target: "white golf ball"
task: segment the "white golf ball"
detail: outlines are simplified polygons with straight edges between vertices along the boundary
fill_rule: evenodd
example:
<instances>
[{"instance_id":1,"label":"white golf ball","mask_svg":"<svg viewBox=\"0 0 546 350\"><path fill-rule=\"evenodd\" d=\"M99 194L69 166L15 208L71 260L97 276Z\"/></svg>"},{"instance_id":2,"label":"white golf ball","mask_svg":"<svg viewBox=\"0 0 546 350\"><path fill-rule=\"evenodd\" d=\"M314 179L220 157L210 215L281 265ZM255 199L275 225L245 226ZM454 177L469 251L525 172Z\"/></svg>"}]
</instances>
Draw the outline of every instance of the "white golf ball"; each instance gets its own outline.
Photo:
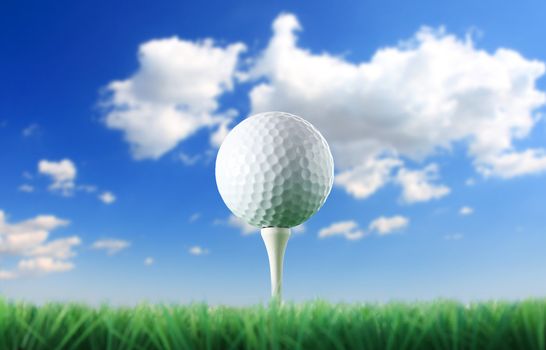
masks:
<instances>
[{"instance_id":1,"label":"white golf ball","mask_svg":"<svg viewBox=\"0 0 546 350\"><path fill-rule=\"evenodd\" d=\"M236 216L257 227L294 227L304 222L321 208L332 188L334 164L328 144L322 135L307 121L297 116L281 112L266 112L249 117L232 129L223 142L218 153L216 163L216 180L219 191L226 205Z\"/></svg>"}]
</instances>

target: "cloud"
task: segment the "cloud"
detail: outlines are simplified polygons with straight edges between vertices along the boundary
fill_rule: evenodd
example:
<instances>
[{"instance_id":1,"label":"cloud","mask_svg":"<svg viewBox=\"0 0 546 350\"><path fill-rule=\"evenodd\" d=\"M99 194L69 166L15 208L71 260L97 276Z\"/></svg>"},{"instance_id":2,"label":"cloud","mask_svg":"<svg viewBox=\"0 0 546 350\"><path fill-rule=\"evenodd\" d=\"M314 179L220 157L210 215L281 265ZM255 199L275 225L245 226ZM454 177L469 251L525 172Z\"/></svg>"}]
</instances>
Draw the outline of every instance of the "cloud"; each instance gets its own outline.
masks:
<instances>
[{"instance_id":1,"label":"cloud","mask_svg":"<svg viewBox=\"0 0 546 350\"><path fill-rule=\"evenodd\" d=\"M147 257L144 261L144 265L146 266L150 266L154 264L155 262L154 258L151 257Z\"/></svg>"},{"instance_id":2,"label":"cloud","mask_svg":"<svg viewBox=\"0 0 546 350\"><path fill-rule=\"evenodd\" d=\"M198 256L201 255L205 255L209 253L209 250L203 248L199 246L193 246L189 248L188 252L192 255Z\"/></svg>"},{"instance_id":3,"label":"cloud","mask_svg":"<svg viewBox=\"0 0 546 350\"><path fill-rule=\"evenodd\" d=\"M342 236L349 240L357 240L365 236L365 231L358 229L358 225L355 221L349 220L347 221L343 221L332 223L331 225L320 230L318 236L319 238L323 238L335 236Z\"/></svg>"},{"instance_id":4,"label":"cloud","mask_svg":"<svg viewBox=\"0 0 546 350\"><path fill-rule=\"evenodd\" d=\"M304 224L303 223L299 225L292 228L291 227L291 232L295 234L301 234L305 232L306 230L306 228Z\"/></svg>"},{"instance_id":5,"label":"cloud","mask_svg":"<svg viewBox=\"0 0 546 350\"><path fill-rule=\"evenodd\" d=\"M108 255L112 255L116 254L130 246L130 242L124 240L118 239L102 239L94 242L91 247L92 249L101 250L105 250Z\"/></svg>"},{"instance_id":6,"label":"cloud","mask_svg":"<svg viewBox=\"0 0 546 350\"><path fill-rule=\"evenodd\" d=\"M19 186L18 189L21 192L30 193L34 192L34 187L31 185L27 184L23 184Z\"/></svg>"},{"instance_id":7,"label":"cloud","mask_svg":"<svg viewBox=\"0 0 546 350\"><path fill-rule=\"evenodd\" d=\"M395 216L389 217L382 216L372 221L369 226L369 231L375 231L379 233L379 235L387 235L396 231L398 231L408 226L410 221L405 217L398 215Z\"/></svg>"},{"instance_id":8,"label":"cloud","mask_svg":"<svg viewBox=\"0 0 546 350\"><path fill-rule=\"evenodd\" d=\"M259 232L260 228L254 226L247 223L241 219L232 214L231 214L227 220L227 225L228 225L237 229L240 230L243 235L247 235Z\"/></svg>"},{"instance_id":9,"label":"cloud","mask_svg":"<svg viewBox=\"0 0 546 350\"><path fill-rule=\"evenodd\" d=\"M77 174L77 170L73 162L69 159L64 159L60 161L55 161L41 160L38 164L38 172L51 178L52 184L48 187L52 191L58 192L65 196L69 196L73 194L75 186L74 182Z\"/></svg>"},{"instance_id":10,"label":"cloud","mask_svg":"<svg viewBox=\"0 0 546 350\"><path fill-rule=\"evenodd\" d=\"M74 264L70 261L76 254L73 248L81 244L81 239L76 236L72 236L49 241L50 232L62 227L69 225L69 221L61 219L51 215L39 215L31 219L15 223L9 223L6 219L5 213L0 210L0 256L14 257L18 259L17 271L3 271L1 279L13 278L30 274L36 274L67 271L74 268Z\"/></svg>"},{"instance_id":11,"label":"cloud","mask_svg":"<svg viewBox=\"0 0 546 350\"><path fill-rule=\"evenodd\" d=\"M477 162L479 172L486 177L490 177L494 176L507 179L527 174L533 174L543 172L546 168L546 151L543 149L528 149L520 152L514 151L506 151L491 155L484 160Z\"/></svg>"},{"instance_id":12,"label":"cloud","mask_svg":"<svg viewBox=\"0 0 546 350\"><path fill-rule=\"evenodd\" d=\"M444 238L446 240L460 240L464 238L464 235L459 233L455 234L453 234L445 235Z\"/></svg>"},{"instance_id":13,"label":"cloud","mask_svg":"<svg viewBox=\"0 0 546 350\"><path fill-rule=\"evenodd\" d=\"M17 276L15 272L11 271L4 270L0 270L0 280L8 280L15 279Z\"/></svg>"},{"instance_id":14,"label":"cloud","mask_svg":"<svg viewBox=\"0 0 546 350\"><path fill-rule=\"evenodd\" d=\"M191 224L192 223L196 221L201 217L201 213L195 212L197 213L192 214L189 218L188 220Z\"/></svg>"},{"instance_id":15,"label":"cloud","mask_svg":"<svg viewBox=\"0 0 546 350\"><path fill-rule=\"evenodd\" d=\"M438 199L449 194L450 190L447 186L431 183L438 178L438 168L436 164L431 164L420 170L416 170L400 169L396 177L396 182L402 186L402 193L401 200L406 203L411 203L428 201L432 199Z\"/></svg>"},{"instance_id":16,"label":"cloud","mask_svg":"<svg viewBox=\"0 0 546 350\"><path fill-rule=\"evenodd\" d=\"M58 228L66 226L70 223L66 220L60 219L54 216L48 215L40 215L28 220L12 224L7 222L4 212L0 210L0 254L15 255L28 255L34 250L42 246L47 241L50 232Z\"/></svg>"},{"instance_id":17,"label":"cloud","mask_svg":"<svg viewBox=\"0 0 546 350\"><path fill-rule=\"evenodd\" d=\"M18 268L21 272L35 274L43 273L60 272L70 271L74 268L74 264L63 260L55 259L51 257L36 257L38 258L27 259L21 260L18 265Z\"/></svg>"},{"instance_id":18,"label":"cloud","mask_svg":"<svg viewBox=\"0 0 546 350\"><path fill-rule=\"evenodd\" d=\"M223 47L216 45L213 40L191 41L181 39L177 37L151 40L140 45L138 56L139 68L129 79L110 82L106 89L107 94L102 102L107 110L104 120L106 127L122 131L125 139L130 145L132 154L135 159L157 159L202 128L225 128L226 120L230 120L236 112L230 111L223 113L218 112L219 105L218 100L225 93L232 90L239 56L246 48L242 43L236 43Z\"/></svg>"},{"instance_id":19,"label":"cloud","mask_svg":"<svg viewBox=\"0 0 546 350\"><path fill-rule=\"evenodd\" d=\"M220 147L220 146L225 138L229 132L230 131L229 126L232 120L231 118L225 118L224 120L220 122L219 126L215 132L211 134L210 141L211 145L215 147ZM232 110L231 116L234 117L237 115L236 111Z\"/></svg>"},{"instance_id":20,"label":"cloud","mask_svg":"<svg viewBox=\"0 0 546 350\"><path fill-rule=\"evenodd\" d=\"M199 154L195 155L189 155L185 153L181 152L180 152L178 156L179 160L185 165L190 166L192 166L196 164L201 160L202 156L202 155Z\"/></svg>"},{"instance_id":21,"label":"cloud","mask_svg":"<svg viewBox=\"0 0 546 350\"><path fill-rule=\"evenodd\" d=\"M257 82L250 92L251 108L252 113L274 110L283 110L300 115L312 122L324 135L331 145L335 158L339 178L335 183L357 198L366 198L392 180L391 171L396 167L404 168L407 161L422 162L433 156L451 151L454 144L463 144L476 171L484 177L507 178L546 171L546 151L540 148L518 149L514 144L527 138L540 118L536 111L546 103L546 95L536 88L536 82L545 73L545 64L540 61L527 59L515 50L500 48L490 52L478 48L469 34L462 39L441 29L422 28L408 40L378 49L368 61L356 62L328 53L315 53L298 45L297 33L302 29L298 20L293 14L280 14L273 23L273 36L249 73L249 77ZM411 202L438 198L449 192L445 186L421 186L416 192L404 188L404 198ZM405 185L399 181L392 184Z\"/></svg>"},{"instance_id":22,"label":"cloud","mask_svg":"<svg viewBox=\"0 0 546 350\"><path fill-rule=\"evenodd\" d=\"M375 219L369 224L367 232L359 227L359 225L355 220L350 220L335 222L319 231L318 236L320 239L335 236L342 236L348 240L357 240L370 235L375 232L381 236L390 234L396 231L403 229L409 225L409 219L400 215L396 215L391 217L382 216Z\"/></svg>"},{"instance_id":23,"label":"cloud","mask_svg":"<svg viewBox=\"0 0 546 350\"><path fill-rule=\"evenodd\" d=\"M474 213L474 209L468 206L464 206L460 208L459 213L461 215L465 216L470 215Z\"/></svg>"},{"instance_id":24,"label":"cloud","mask_svg":"<svg viewBox=\"0 0 546 350\"><path fill-rule=\"evenodd\" d=\"M98 197L103 203L107 204L111 204L115 202L116 201L116 197L112 192L106 191L104 192L102 192Z\"/></svg>"},{"instance_id":25,"label":"cloud","mask_svg":"<svg viewBox=\"0 0 546 350\"><path fill-rule=\"evenodd\" d=\"M33 123L31 124L22 130L22 135L25 137L30 137L35 135L40 131L40 127L37 123Z\"/></svg>"},{"instance_id":26,"label":"cloud","mask_svg":"<svg viewBox=\"0 0 546 350\"><path fill-rule=\"evenodd\" d=\"M81 244L81 239L76 236L72 236L66 238L54 240L46 244L43 244L36 247L29 251L28 256L45 256L65 260L74 257L75 253L72 249L73 247Z\"/></svg>"},{"instance_id":27,"label":"cloud","mask_svg":"<svg viewBox=\"0 0 546 350\"><path fill-rule=\"evenodd\" d=\"M226 225L234 228L240 231L244 235L248 235L255 234L260 232L260 228L247 223L243 220L232 214L225 220L218 219L214 221L214 225ZM304 223L299 225L291 228L291 232L295 234L299 234L304 233L306 229Z\"/></svg>"},{"instance_id":28,"label":"cloud","mask_svg":"<svg viewBox=\"0 0 546 350\"><path fill-rule=\"evenodd\" d=\"M356 198L363 199L368 197L392 180L391 172L402 164L400 160L391 157L389 158L370 158L364 161L364 163L338 173L335 178L335 183L345 189L350 194Z\"/></svg>"}]
</instances>

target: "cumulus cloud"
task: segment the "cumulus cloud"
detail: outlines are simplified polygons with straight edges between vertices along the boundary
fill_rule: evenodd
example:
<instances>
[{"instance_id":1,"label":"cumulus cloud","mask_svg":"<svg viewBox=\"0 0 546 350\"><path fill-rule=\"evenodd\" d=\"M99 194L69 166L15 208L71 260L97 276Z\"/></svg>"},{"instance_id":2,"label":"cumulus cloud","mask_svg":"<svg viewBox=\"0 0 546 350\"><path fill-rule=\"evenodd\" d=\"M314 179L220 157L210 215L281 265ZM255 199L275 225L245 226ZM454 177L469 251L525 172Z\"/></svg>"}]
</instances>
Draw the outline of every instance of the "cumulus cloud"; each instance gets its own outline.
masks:
<instances>
[{"instance_id":1,"label":"cumulus cloud","mask_svg":"<svg viewBox=\"0 0 546 350\"><path fill-rule=\"evenodd\" d=\"M116 254L130 246L130 242L124 240L118 239L102 239L94 242L91 247L93 249L106 251L108 255L112 255Z\"/></svg>"},{"instance_id":2,"label":"cumulus cloud","mask_svg":"<svg viewBox=\"0 0 546 350\"><path fill-rule=\"evenodd\" d=\"M74 264L71 262L55 259L51 257L39 257L35 258L21 260L18 264L18 267L21 272L28 273L36 274L40 273L63 272L72 270L74 268Z\"/></svg>"},{"instance_id":3,"label":"cumulus cloud","mask_svg":"<svg viewBox=\"0 0 546 350\"><path fill-rule=\"evenodd\" d=\"M375 219L368 225L368 230L361 229L356 221L350 220L335 222L319 231L318 235L319 239L336 236L341 236L349 240L357 240L375 233L381 236L390 234L403 229L409 225L409 219L400 215L396 215L390 217L382 216Z\"/></svg>"},{"instance_id":4,"label":"cumulus cloud","mask_svg":"<svg viewBox=\"0 0 546 350\"><path fill-rule=\"evenodd\" d=\"M23 184L19 186L18 189L21 192L30 193L34 192L34 187L31 185L27 184Z\"/></svg>"},{"instance_id":5,"label":"cumulus cloud","mask_svg":"<svg viewBox=\"0 0 546 350\"><path fill-rule=\"evenodd\" d=\"M148 258L145 258L144 263L145 266L150 266L154 264L155 262L154 258L150 257L146 257Z\"/></svg>"},{"instance_id":6,"label":"cumulus cloud","mask_svg":"<svg viewBox=\"0 0 546 350\"><path fill-rule=\"evenodd\" d=\"M190 166L192 166L196 164L202 159L202 155L199 154L195 155L189 155L183 152L181 152L178 156L179 160L185 165Z\"/></svg>"},{"instance_id":7,"label":"cumulus cloud","mask_svg":"<svg viewBox=\"0 0 546 350\"><path fill-rule=\"evenodd\" d=\"M188 252L192 255L198 256L201 255L205 255L209 253L209 250L201 247L199 246L193 246L189 248Z\"/></svg>"},{"instance_id":8,"label":"cumulus cloud","mask_svg":"<svg viewBox=\"0 0 546 350\"><path fill-rule=\"evenodd\" d=\"M224 113L219 112L218 99L225 93L232 90L239 56L246 48L242 43L236 43L223 47L217 45L210 39L195 42L172 37L165 39L151 40L140 45L138 56L139 60L139 68L130 78L110 82L106 89L107 93L103 103L107 110L104 121L108 128L122 131L135 159L157 159L201 128L218 128L217 135L210 142L217 143L235 112L231 110Z\"/></svg>"},{"instance_id":9,"label":"cumulus cloud","mask_svg":"<svg viewBox=\"0 0 546 350\"><path fill-rule=\"evenodd\" d=\"M76 165L69 159L64 159L60 161L41 160L38 164L38 172L51 178L52 182L49 188L51 191L58 192L65 196L69 196L72 195L75 187L75 180L77 173Z\"/></svg>"},{"instance_id":10,"label":"cumulus cloud","mask_svg":"<svg viewBox=\"0 0 546 350\"><path fill-rule=\"evenodd\" d=\"M98 197L103 203L107 204L111 204L115 202L116 201L116 197L113 193L108 191L103 191Z\"/></svg>"},{"instance_id":11,"label":"cumulus cloud","mask_svg":"<svg viewBox=\"0 0 546 350\"><path fill-rule=\"evenodd\" d=\"M0 280L8 280L15 279L17 276L15 272L6 270L0 270Z\"/></svg>"},{"instance_id":12,"label":"cumulus cloud","mask_svg":"<svg viewBox=\"0 0 546 350\"><path fill-rule=\"evenodd\" d=\"M369 61L352 62L345 58L326 53L315 53L298 45L297 34L302 28L298 20L293 14L281 14L273 22L273 37L250 71L250 78L263 80L254 86L250 93L252 113L270 110L284 110L301 115L317 126L329 141L335 156L339 177L335 183L357 198L366 198L393 179L391 172L397 167L404 167L407 160L421 162L441 152L449 152L455 143L465 145L469 156L477 172L485 177L507 178L546 171L546 151L540 148L518 149L515 144L528 136L539 119L537 109L546 103L546 95L536 88L536 82L545 72L544 62L525 58L515 50L500 48L490 52L477 47L470 35L460 38L441 29L422 28L411 38L398 44L377 49ZM417 187L404 187L403 198L410 202L422 201L441 197L450 191L444 186L428 186L422 180ZM408 180L414 173L405 171L400 178ZM400 179L391 183L404 186L410 183ZM436 172L429 167L425 174Z\"/></svg>"},{"instance_id":13,"label":"cumulus cloud","mask_svg":"<svg viewBox=\"0 0 546 350\"><path fill-rule=\"evenodd\" d=\"M402 162L395 158L390 157L388 158L370 158L366 160L361 164L338 173L335 178L335 183L344 188L349 193L355 197L361 199L367 198L378 190L392 180L391 172L402 164Z\"/></svg>"},{"instance_id":14,"label":"cumulus cloud","mask_svg":"<svg viewBox=\"0 0 546 350\"><path fill-rule=\"evenodd\" d=\"M325 238L335 236L342 236L349 240L357 240L365 236L365 232L358 228L358 223L349 219L348 221L343 221L332 223L331 225L320 230L318 236L320 238Z\"/></svg>"},{"instance_id":15,"label":"cumulus cloud","mask_svg":"<svg viewBox=\"0 0 546 350\"><path fill-rule=\"evenodd\" d=\"M474 209L472 207L466 206L460 207L459 214L464 216L473 214L474 213Z\"/></svg>"},{"instance_id":16,"label":"cumulus cloud","mask_svg":"<svg viewBox=\"0 0 546 350\"><path fill-rule=\"evenodd\" d=\"M14 278L20 275L31 274L36 274L66 271L71 270L75 265L69 260L75 256L74 247L81 244L81 239L76 236L72 236L53 240L49 240L50 232L68 225L69 221L61 219L51 215L40 215L30 219L16 223L8 223L4 212L0 210L0 256L13 257L20 259L18 264L17 271L3 271L1 279Z\"/></svg>"},{"instance_id":17,"label":"cumulus cloud","mask_svg":"<svg viewBox=\"0 0 546 350\"><path fill-rule=\"evenodd\" d=\"M247 235L259 232L260 230L259 228L249 224L232 214L231 214L227 220L228 225L237 229L240 230L243 235Z\"/></svg>"},{"instance_id":18,"label":"cumulus cloud","mask_svg":"<svg viewBox=\"0 0 546 350\"><path fill-rule=\"evenodd\" d=\"M231 121L230 119L227 119L220 123L220 124L217 130L211 135L210 140L211 145L215 147L220 147L220 146L230 130L228 126Z\"/></svg>"},{"instance_id":19,"label":"cumulus cloud","mask_svg":"<svg viewBox=\"0 0 546 350\"><path fill-rule=\"evenodd\" d=\"M291 227L291 232L296 234L300 234L305 233L306 229L305 225L303 223L299 225L292 228Z\"/></svg>"},{"instance_id":20,"label":"cumulus cloud","mask_svg":"<svg viewBox=\"0 0 546 350\"><path fill-rule=\"evenodd\" d=\"M396 181L402 188L402 193L401 200L406 203L411 203L427 201L444 197L450 193L450 189L446 186L433 183L438 177L438 168L436 164L431 164L420 170L416 170L400 169L396 177Z\"/></svg>"},{"instance_id":21,"label":"cumulus cloud","mask_svg":"<svg viewBox=\"0 0 546 350\"><path fill-rule=\"evenodd\" d=\"M382 216L372 221L369 226L369 230L378 232L379 235L387 235L400 230L408 226L410 221L405 217L398 215L395 216L389 217Z\"/></svg>"}]
</instances>

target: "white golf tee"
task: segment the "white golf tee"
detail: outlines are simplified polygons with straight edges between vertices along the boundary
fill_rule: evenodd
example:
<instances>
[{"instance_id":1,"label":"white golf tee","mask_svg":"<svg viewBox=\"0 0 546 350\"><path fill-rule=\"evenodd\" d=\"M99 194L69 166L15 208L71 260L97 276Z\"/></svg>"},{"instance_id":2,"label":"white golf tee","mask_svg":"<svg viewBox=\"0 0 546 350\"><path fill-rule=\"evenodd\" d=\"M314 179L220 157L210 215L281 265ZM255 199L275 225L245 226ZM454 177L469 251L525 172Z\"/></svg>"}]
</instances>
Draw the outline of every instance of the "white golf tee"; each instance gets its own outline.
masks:
<instances>
[{"instance_id":1,"label":"white golf tee","mask_svg":"<svg viewBox=\"0 0 546 350\"><path fill-rule=\"evenodd\" d=\"M286 246L291 233L290 228L271 227L261 228L261 235L267 250L269 260L271 283L271 291L272 297L280 301L282 298L282 287L283 263Z\"/></svg>"}]
</instances>

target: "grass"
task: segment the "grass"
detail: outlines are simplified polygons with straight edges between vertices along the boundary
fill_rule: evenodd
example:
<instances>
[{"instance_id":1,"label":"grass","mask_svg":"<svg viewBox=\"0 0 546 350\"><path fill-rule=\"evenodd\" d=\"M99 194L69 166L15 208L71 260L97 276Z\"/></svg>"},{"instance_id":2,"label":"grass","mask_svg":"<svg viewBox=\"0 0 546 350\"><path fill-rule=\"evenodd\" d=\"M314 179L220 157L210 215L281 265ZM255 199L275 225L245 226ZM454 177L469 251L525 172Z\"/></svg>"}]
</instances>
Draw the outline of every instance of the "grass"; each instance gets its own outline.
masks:
<instances>
[{"instance_id":1,"label":"grass","mask_svg":"<svg viewBox=\"0 0 546 350\"><path fill-rule=\"evenodd\" d=\"M0 299L0 349L117 349L361 349L546 349L546 300L530 300L519 302L489 302L466 305L449 301L421 303L390 303L385 305L365 304L331 304L319 301L296 305L288 304L281 306L277 304L244 308L220 307L211 308L204 304L183 306L173 305L140 305L132 308L104 306L93 308L85 305L53 303L38 307L24 303L11 303Z\"/></svg>"}]
</instances>

